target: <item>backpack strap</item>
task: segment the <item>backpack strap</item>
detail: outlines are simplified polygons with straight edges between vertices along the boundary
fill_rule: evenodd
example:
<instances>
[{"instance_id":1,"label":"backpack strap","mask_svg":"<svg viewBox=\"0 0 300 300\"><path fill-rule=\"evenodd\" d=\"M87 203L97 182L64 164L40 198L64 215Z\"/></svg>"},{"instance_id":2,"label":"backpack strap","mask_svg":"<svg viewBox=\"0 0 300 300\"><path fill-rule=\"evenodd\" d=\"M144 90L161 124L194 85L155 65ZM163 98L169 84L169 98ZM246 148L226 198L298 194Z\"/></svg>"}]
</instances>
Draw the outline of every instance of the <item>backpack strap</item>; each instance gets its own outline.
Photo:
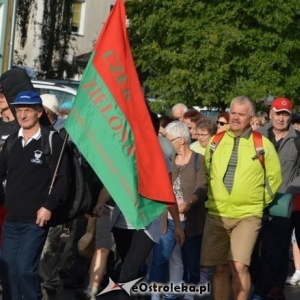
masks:
<instances>
[{"instance_id":1,"label":"backpack strap","mask_svg":"<svg viewBox=\"0 0 300 300\"><path fill-rule=\"evenodd\" d=\"M262 134L260 132L254 131L252 132L254 144L256 152L256 154L252 159L254 160L258 158L264 171L264 179L267 192L271 197L272 194L272 190L270 186L269 182L266 176L265 162L264 157L265 152L263 146L263 141L262 143L263 138Z\"/></svg>"},{"instance_id":2,"label":"backpack strap","mask_svg":"<svg viewBox=\"0 0 300 300\"><path fill-rule=\"evenodd\" d=\"M219 143L225 134L226 132L224 131L222 132L217 133L215 136L214 136L210 146L210 150L211 154L212 155L216 149Z\"/></svg>"},{"instance_id":3,"label":"backpack strap","mask_svg":"<svg viewBox=\"0 0 300 300\"><path fill-rule=\"evenodd\" d=\"M195 153L194 160L194 170L196 174L198 170L198 164L199 154L197 153Z\"/></svg>"},{"instance_id":4,"label":"backpack strap","mask_svg":"<svg viewBox=\"0 0 300 300\"><path fill-rule=\"evenodd\" d=\"M51 130L47 127L41 126L41 149L45 158L45 160L46 164L50 166L50 168L52 168L50 162L52 153L53 145L53 134L57 132L53 130Z\"/></svg>"},{"instance_id":5,"label":"backpack strap","mask_svg":"<svg viewBox=\"0 0 300 300\"><path fill-rule=\"evenodd\" d=\"M297 135L297 136L294 140L295 146L298 152L297 164L298 170L298 175L300 171L300 132L297 130L295 130L295 131Z\"/></svg>"},{"instance_id":6,"label":"backpack strap","mask_svg":"<svg viewBox=\"0 0 300 300\"><path fill-rule=\"evenodd\" d=\"M252 132L254 144L256 152L256 155L251 159L256 160L254 159L259 159L260 162L263 169L265 169L264 155L265 153L263 146L262 139L262 134L256 131L254 131Z\"/></svg>"},{"instance_id":7,"label":"backpack strap","mask_svg":"<svg viewBox=\"0 0 300 300\"><path fill-rule=\"evenodd\" d=\"M295 129L297 136L294 140L294 142L298 152L299 155L300 153L300 133L297 129L296 131Z\"/></svg>"},{"instance_id":8,"label":"backpack strap","mask_svg":"<svg viewBox=\"0 0 300 300\"><path fill-rule=\"evenodd\" d=\"M225 131L217 133L215 136L214 136L212 141L210 145L210 152L209 165L211 165L212 160L212 156L216 149L219 143L225 134ZM207 173L209 174L210 172L210 166Z\"/></svg>"}]
</instances>

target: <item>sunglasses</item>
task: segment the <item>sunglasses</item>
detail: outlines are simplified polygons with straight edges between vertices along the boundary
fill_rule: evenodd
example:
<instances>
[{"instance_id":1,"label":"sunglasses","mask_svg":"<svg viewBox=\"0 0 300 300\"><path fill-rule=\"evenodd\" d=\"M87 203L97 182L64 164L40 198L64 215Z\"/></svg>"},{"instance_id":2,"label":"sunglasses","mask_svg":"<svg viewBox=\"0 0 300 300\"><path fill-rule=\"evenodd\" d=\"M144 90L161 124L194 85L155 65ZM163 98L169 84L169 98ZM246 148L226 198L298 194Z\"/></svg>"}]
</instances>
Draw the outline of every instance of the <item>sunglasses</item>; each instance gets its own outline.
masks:
<instances>
[{"instance_id":1,"label":"sunglasses","mask_svg":"<svg viewBox=\"0 0 300 300\"><path fill-rule=\"evenodd\" d=\"M226 124L227 124L229 123L218 121L216 123L217 125L224 126Z\"/></svg>"}]
</instances>

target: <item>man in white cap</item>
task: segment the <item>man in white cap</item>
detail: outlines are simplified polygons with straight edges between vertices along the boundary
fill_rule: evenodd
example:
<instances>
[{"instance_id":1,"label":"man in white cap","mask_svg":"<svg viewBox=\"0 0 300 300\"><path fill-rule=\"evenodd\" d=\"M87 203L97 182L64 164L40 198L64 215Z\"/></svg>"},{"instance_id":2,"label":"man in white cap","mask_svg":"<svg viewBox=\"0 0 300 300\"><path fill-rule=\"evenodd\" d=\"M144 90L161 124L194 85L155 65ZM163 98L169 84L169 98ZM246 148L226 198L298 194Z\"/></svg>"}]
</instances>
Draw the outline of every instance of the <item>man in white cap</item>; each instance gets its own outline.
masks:
<instances>
[{"instance_id":1,"label":"man in white cap","mask_svg":"<svg viewBox=\"0 0 300 300\"><path fill-rule=\"evenodd\" d=\"M43 94L42 96L41 94L42 103L46 113L51 123L53 128L58 131L62 128L64 127L64 119L58 116L59 104L59 102L56 96L52 94Z\"/></svg>"},{"instance_id":2,"label":"man in white cap","mask_svg":"<svg viewBox=\"0 0 300 300\"><path fill-rule=\"evenodd\" d=\"M259 238L260 246L260 257L259 262L253 260L253 268L257 273L252 274L252 279L254 282L254 291L256 299L285 299L284 287L286 278L288 273L289 257L289 249L291 234L291 218L269 216L263 224L263 229ZM293 107L292 103L288 98L281 97L276 99L271 103L270 112L270 121L258 130L273 143L278 154L280 161L282 177L282 183L278 191L279 193L283 193L295 195L299 193L300 185L299 166L300 160L298 146L300 137L291 123ZM259 255L253 255L257 259Z\"/></svg>"},{"instance_id":3,"label":"man in white cap","mask_svg":"<svg viewBox=\"0 0 300 300\"><path fill-rule=\"evenodd\" d=\"M60 278L58 272L58 265L60 257L60 250L61 242L60 237L63 231L63 225L59 225L54 227L50 227L46 241L42 252L39 267L39 274L43 280L43 287L49 295L56 293L59 288L60 284ZM41 97L43 106L46 113L51 123L51 125L55 130L59 132L64 126L64 118L59 117L57 113L59 109L59 102L56 96L52 94L43 94L39 97Z\"/></svg>"},{"instance_id":4,"label":"man in white cap","mask_svg":"<svg viewBox=\"0 0 300 300\"><path fill-rule=\"evenodd\" d=\"M186 105L182 103L179 103L175 104L172 108L172 117L177 120L182 121L183 121L183 117L184 113L188 111L188 109Z\"/></svg>"}]
</instances>

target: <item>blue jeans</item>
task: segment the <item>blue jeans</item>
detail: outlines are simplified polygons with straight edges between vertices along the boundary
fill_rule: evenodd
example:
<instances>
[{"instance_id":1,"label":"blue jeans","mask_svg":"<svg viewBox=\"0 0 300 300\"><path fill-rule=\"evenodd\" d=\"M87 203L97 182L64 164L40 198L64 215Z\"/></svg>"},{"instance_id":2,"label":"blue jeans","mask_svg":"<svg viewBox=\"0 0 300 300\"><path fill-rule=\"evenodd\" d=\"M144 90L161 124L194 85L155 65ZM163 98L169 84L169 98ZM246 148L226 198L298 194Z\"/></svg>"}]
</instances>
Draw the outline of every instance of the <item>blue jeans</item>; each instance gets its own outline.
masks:
<instances>
[{"instance_id":1,"label":"blue jeans","mask_svg":"<svg viewBox=\"0 0 300 300\"><path fill-rule=\"evenodd\" d=\"M21 294L27 300L36 300L42 298L41 294L40 279L38 275L38 268L40 257L48 232L48 227L42 228L33 223L15 222L5 220L3 225L1 257L1 274L3 290L3 299L16 300L21 299Z\"/></svg>"},{"instance_id":2,"label":"blue jeans","mask_svg":"<svg viewBox=\"0 0 300 300\"><path fill-rule=\"evenodd\" d=\"M164 283L168 282L169 278L169 260L171 256L174 247L176 243L175 232L175 224L173 220L168 220L167 232L163 236L161 234L159 243L154 245L153 249L153 253L152 264L149 277L149 282L157 282Z\"/></svg>"},{"instance_id":3,"label":"blue jeans","mask_svg":"<svg viewBox=\"0 0 300 300\"><path fill-rule=\"evenodd\" d=\"M190 237L186 237L185 242L182 246L181 248L184 271L183 279L185 283L194 284L198 284L200 280L200 256L202 240L202 235L196 235L198 236Z\"/></svg>"}]
</instances>

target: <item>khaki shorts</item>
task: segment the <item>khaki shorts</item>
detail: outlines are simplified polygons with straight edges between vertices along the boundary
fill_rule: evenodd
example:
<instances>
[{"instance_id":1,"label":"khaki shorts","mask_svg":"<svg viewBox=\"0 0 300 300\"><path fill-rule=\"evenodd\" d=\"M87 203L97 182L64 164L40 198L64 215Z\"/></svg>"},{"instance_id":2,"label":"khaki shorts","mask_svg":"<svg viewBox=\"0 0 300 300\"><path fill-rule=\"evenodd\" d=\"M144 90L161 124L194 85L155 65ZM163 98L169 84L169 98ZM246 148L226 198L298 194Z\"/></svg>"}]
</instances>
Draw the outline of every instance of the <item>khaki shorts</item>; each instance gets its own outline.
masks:
<instances>
[{"instance_id":1,"label":"khaki shorts","mask_svg":"<svg viewBox=\"0 0 300 300\"><path fill-rule=\"evenodd\" d=\"M242 263L249 266L250 264L252 252L261 226L261 218L254 216L236 219L237 218L227 218L211 215L207 215L202 242L201 259L201 265L206 266L210 266L226 264L230 261L234 261Z\"/></svg>"}]
</instances>

